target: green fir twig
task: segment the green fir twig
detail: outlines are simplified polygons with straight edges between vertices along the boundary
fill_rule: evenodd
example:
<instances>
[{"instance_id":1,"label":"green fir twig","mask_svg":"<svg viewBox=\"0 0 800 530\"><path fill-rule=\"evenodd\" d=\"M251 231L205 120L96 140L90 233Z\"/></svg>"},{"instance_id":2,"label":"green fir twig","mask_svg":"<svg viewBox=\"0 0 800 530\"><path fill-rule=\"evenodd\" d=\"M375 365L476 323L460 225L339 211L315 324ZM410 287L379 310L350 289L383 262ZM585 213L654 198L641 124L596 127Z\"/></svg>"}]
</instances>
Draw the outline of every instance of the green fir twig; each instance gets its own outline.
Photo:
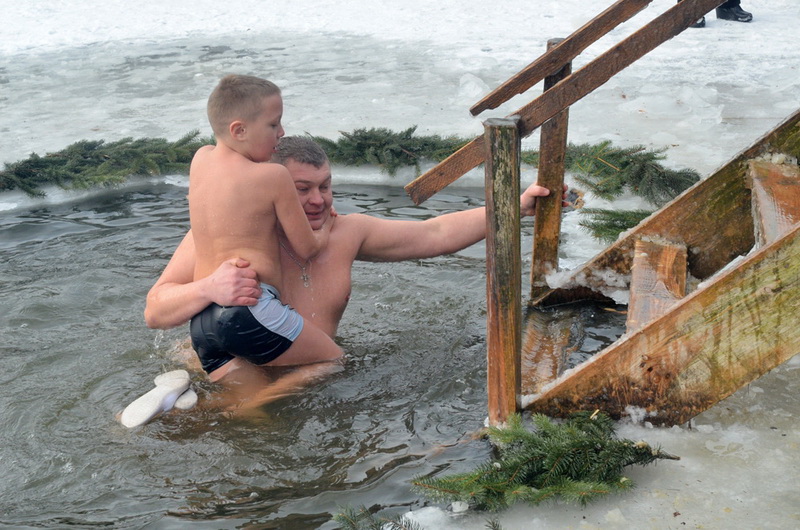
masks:
<instances>
[{"instance_id":1,"label":"green fir twig","mask_svg":"<svg viewBox=\"0 0 800 530\"><path fill-rule=\"evenodd\" d=\"M0 176L0 191L19 189L32 196L44 196L40 186L54 184L67 189L82 189L120 184L133 175L159 175L173 173L186 173L190 162L196 150L203 145L212 143L212 139L201 139L198 132L193 132L174 142L159 138L125 139L112 142L82 140L71 145L62 151L41 156L34 153L27 159L6 165Z\"/></svg>"},{"instance_id":2,"label":"green fir twig","mask_svg":"<svg viewBox=\"0 0 800 530\"><path fill-rule=\"evenodd\" d=\"M642 146L623 148L613 147L609 141L593 145L588 144L570 145L566 154L566 165L575 176L576 180L598 197L610 200L618 197L627 191L646 200L658 208L672 199L699 180L700 176L696 171L689 169L673 170L665 167L660 163L665 157L662 150L648 150Z\"/></svg>"},{"instance_id":3,"label":"green fir twig","mask_svg":"<svg viewBox=\"0 0 800 530\"><path fill-rule=\"evenodd\" d=\"M614 242L619 236L623 232L637 225L644 219L653 213L648 210L614 210L591 208L585 208L580 211L589 218L580 221L579 225L590 233L596 239L608 243Z\"/></svg>"},{"instance_id":4,"label":"green fir twig","mask_svg":"<svg viewBox=\"0 0 800 530\"><path fill-rule=\"evenodd\" d=\"M613 147L610 142L606 141L595 145L585 144L570 146L566 154L566 163L578 182L600 198L612 200L627 192L640 197L655 207L661 207L698 181L701 177L696 171L689 169L672 170L659 163L664 159L663 150L655 151L639 146L624 148ZM596 239L609 243L617 239L621 233L634 227L653 211L647 210L613 210L584 208L581 213L589 218L579 223Z\"/></svg>"},{"instance_id":5,"label":"green fir twig","mask_svg":"<svg viewBox=\"0 0 800 530\"><path fill-rule=\"evenodd\" d=\"M198 132L192 132L174 143L160 138L124 139L111 143L84 140L71 145L62 151L41 156L34 153L28 159L6 165L0 176L0 191L19 189L33 196L44 196L41 186L49 185L81 189L118 184L135 175L185 174L195 151L201 146L213 143L213 138L200 138ZM598 144L568 145L566 156L566 168L580 183L599 197L613 199L626 192L640 196L655 207L661 206L698 180L699 176L693 169L671 170L662 165L663 151L648 150L641 146L618 148L606 141ZM417 136L415 126L399 132L383 128L357 129L349 133L343 132L337 141L312 136L325 150L333 163L348 166L375 165L393 176L402 167L413 166L419 174L422 161L438 162L445 159L467 143L468 139L435 135ZM581 224L600 240L613 241L619 233L632 227L643 217L643 211L619 212L586 209L583 213L593 217ZM522 163L538 165L539 153L535 149L522 152Z\"/></svg>"},{"instance_id":6,"label":"green fir twig","mask_svg":"<svg viewBox=\"0 0 800 530\"><path fill-rule=\"evenodd\" d=\"M343 508L341 512L334 516L334 520L341 525L342 530L422 530L422 526L402 515L395 515L385 516L371 513L366 507L362 506L357 509L350 507Z\"/></svg>"},{"instance_id":7,"label":"green fir twig","mask_svg":"<svg viewBox=\"0 0 800 530\"><path fill-rule=\"evenodd\" d=\"M597 498L633 487L632 481L622 475L623 468L634 464L646 465L660 459L679 459L643 442L618 439L614 436L613 422L606 414L579 412L563 423L557 423L542 415L534 415L532 419L535 429L531 431L525 428L519 415L512 416L505 427L490 428L487 435L498 450L498 458L483 464L473 471L441 477L429 476L416 478L412 483L416 491L436 501L462 501L479 510L501 510L521 501L536 505L551 499L559 499L583 505Z\"/></svg>"},{"instance_id":8,"label":"green fir twig","mask_svg":"<svg viewBox=\"0 0 800 530\"><path fill-rule=\"evenodd\" d=\"M352 133L340 132L342 136L339 140L335 141L320 137L310 136L323 147L332 163L350 166L375 165L380 167L393 177L401 167L413 166L419 174L421 160L441 161L467 143L467 140L453 136L445 138L437 135L423 136L415 136L416 125L398 133L385 128L356 129Z\"/></svg>"}]
</instances>

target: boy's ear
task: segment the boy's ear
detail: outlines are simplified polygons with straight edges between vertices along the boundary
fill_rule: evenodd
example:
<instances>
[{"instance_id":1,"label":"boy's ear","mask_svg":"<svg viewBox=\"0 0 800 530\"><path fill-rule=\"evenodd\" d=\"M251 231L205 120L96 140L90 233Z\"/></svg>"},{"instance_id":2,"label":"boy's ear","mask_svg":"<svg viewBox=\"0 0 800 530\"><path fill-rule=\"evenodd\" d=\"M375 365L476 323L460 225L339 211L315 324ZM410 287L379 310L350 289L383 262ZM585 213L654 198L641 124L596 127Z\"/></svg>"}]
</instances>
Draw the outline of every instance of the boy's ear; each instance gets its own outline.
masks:
<instances>
[{"instance_id":1,"label":"boy's ear","mask_svg":"<svg viewBox=\"0 0 800 530\"><path fill-rule=\"evenodd\" d=\"M229 132L232 138L238 140L243 140L246 134L246 129L245 124L241 121L232 121L229 127Z\"/></svg>"}]
</instances>

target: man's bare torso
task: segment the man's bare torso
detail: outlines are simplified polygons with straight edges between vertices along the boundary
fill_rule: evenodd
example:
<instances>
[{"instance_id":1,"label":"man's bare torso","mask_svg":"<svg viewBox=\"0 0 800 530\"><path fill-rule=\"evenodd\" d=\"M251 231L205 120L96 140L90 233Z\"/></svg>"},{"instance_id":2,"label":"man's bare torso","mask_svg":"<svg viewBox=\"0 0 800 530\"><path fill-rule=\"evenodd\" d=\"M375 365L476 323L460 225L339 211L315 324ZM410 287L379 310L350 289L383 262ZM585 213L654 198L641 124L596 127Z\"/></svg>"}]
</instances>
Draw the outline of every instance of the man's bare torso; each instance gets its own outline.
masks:
<instances>
[{"instance_id":1,"label":"man's bare torso","mask_svg":"<svg viewBox=\"0 0 800 530\"><path fill-rule=\"evenodd\" d=\"M360 249L362 238L357 214L337 216L332 229L327 247L307 265L303 260L296 260L305 266L308 282L303 281L301 267L284 249L281 253L281 262L284 288L281 293L283 302L293 307L301 314L332 337L336 336L338 325L347 306L351 291L351 269Z\"/></svg>"}]
</instances>

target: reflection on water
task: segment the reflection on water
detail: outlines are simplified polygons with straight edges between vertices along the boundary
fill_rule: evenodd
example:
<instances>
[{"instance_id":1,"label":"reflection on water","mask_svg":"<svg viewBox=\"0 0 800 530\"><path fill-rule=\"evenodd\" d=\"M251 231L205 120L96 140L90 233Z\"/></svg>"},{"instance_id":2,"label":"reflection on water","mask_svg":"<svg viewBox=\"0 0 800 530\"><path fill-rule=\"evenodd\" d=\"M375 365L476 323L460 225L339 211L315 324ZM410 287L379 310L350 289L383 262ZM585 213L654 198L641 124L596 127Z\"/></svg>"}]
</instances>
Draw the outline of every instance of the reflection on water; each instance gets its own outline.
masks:
<instances>
[{"instance_id":1,"label":"reflection on water","mask_svg":"<svg viewBox=\"0 0 800 530\"><path fill-rule=\"evenodd\" d=\"M207 528L334 528L329 518L344 506L417 510L424 500L410 491L409 482L419 474L467 471L490 456L486 441L471 439L486 417L484 246L478 245L453 256L393 264L355 263L352 299L336 338L349 354L345 367L300 395L264 406L257 417L231 419L205 409L166 415L140 429L126 430L112 419L126 404L149 389L156 374L179 367L174 355L187 336L186 327L162 333L146 329L143 320L144 297L189 225L184 186L148 182L77 199L5 211L0 216L0 321L2 370L0 374L0 460L5 468L0 486L0 527L40 527L183 528L190 524ZM521 522L502 526L523 529L536 517L547 527L561 528L621 521L618 526L661 528L663 520L722 528L735 519L747 527L785 528L788 517L800 518L796 483L800 358L796 358L694 419L691 426L657 429L622 423L620 436L646 440L682 457L679 463L630 471L638 489L579 510L555 504L516 513ZM340 213L368 211L386 217L419 219L479 203L480 192L463 190L440 194L420 207L411 206L402 189L383 187L339 187L335 204ZM586 305L582 318L596 317L572 334L580 351L616 339L615 315ZM485 513L457 520L445 528L485 529ZM194 384L202 400L212 399L214 386L197 377Z\"/></svg>"},{"instance_id":2,"label":"reflection on water","mask_svg":"<svg viewBox=\"0 0 800 530\"><path fill-rule=\"evenodd\" d=\"M459 444L442 457L441 446L456 444L482 425L485 416L484 279L480 252L394 264L356 263L351 304L341 325L339 341L348 353L346 367L301 395L264 406L256 418L231 419L203 410L167 415L141 429L127 431L113 420L114 414L150 387L156 374L178 367L172 352L187 334L186 327L161 333L146 329L142 316L145 296L188 226L184 187L158 184L111 191L88 199L4 213L0 225L0 292L5 310L0 317L3 340L0 350L5 367L0 388L0 458L6 469L0 492L0 520L11 525L105 525L132 527L154 524L181 526L186 520L215 520L213 527L234 527L249 521L286 529L322 526L343 505L412 506L417 500L408 487L409 479L436 466L459 466L460 459L486 458L484 443ZM446 195L421 207L412 207L401 189L360 187L337 190L336 205L341 214L367 210L384 217L420 218L478 203L478 194ZM197 376L195 385L202 399L209 399L214 387Z\"/></svg>"},{"instance_id":3,"label":"reflection on water","mask_svg":"<svg viewBox=\"0 0 800 530\"><path fill-rule=\"evenodd\" d=\"M626 316L626 307L590 301L582 301L573 303L547 307L528 307L524 322L521 367L522 377L521 386L523 396L537 394L546 385L562 375L564 371L577 366L614 343L625 332Z\"/></svg>"}]
</instances>

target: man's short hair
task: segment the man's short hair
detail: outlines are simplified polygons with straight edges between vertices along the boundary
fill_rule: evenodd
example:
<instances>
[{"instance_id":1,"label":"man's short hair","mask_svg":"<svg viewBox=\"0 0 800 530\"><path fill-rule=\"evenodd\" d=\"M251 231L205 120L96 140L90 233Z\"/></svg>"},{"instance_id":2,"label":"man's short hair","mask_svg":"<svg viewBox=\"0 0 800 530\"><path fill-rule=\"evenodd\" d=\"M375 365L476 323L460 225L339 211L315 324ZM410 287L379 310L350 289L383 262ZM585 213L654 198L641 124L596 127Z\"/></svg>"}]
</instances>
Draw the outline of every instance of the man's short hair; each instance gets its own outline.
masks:
<instances>
[{"instance_id":1,"label":"man's short hair","mask_svg":"<svg viewBox=\"0 0 800 530\"><path fill-rule=\"evenodd\" d=\"M262 104L264 99L281 93L279 87L268 80L248 75L231 74L222 78L209 97L207 105L207 112L210 124L214 133L218 137L227 135L229 126L233 121L240 120L247 121L255 119L262 110Z\"/></svg>"},{"instance_id":2,"label":"man's short hair","mask_svg":"<svg viewBox=\"0 0 800 530\"><path fill-rule=\"evenodd\" d=\"M309 164L318 169L329 162L327 155L320 145L310 138L306 137L292 136L285 136L279 142L276 151L272 156L271 161L277 163L282 164L289 160L293 160L298 163Z\"/></svg>"}]
</instances>

